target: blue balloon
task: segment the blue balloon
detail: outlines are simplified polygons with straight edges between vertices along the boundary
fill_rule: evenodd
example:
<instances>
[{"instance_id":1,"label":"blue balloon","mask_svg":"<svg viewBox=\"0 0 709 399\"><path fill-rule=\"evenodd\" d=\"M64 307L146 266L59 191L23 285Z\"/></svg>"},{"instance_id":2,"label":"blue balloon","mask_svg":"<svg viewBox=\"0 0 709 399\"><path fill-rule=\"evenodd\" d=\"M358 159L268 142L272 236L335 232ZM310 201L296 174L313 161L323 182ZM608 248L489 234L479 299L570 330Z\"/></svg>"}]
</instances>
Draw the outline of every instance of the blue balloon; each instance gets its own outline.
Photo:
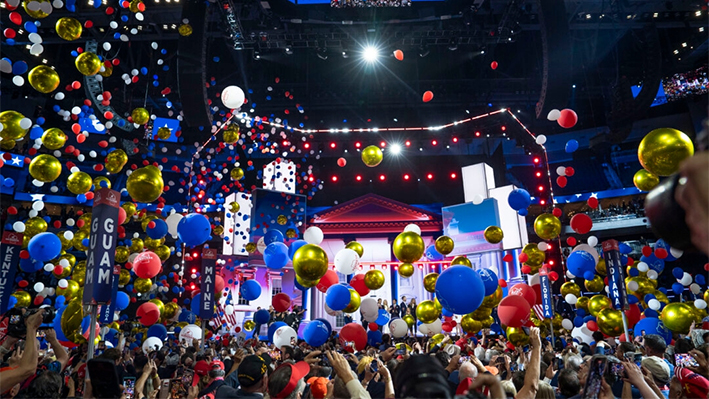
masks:
<instances>
[{"instance_id":1,"label":"blue balloon","mask_svg":"<svg viewBox=\"0 0 709 399\"><path fill-rule=\"evenodd\" d=\"M258 281L254 280L246 280L241 286L240 292L242 297L246 300L250 301L258 298L261 294L262 289Z\"/></svg>"},{"instance_id":2,"label":"blue balloon","mask_svg":"<svg viewBox=\"0 0 709 399\"><path fill-rule=\"evenodd\" d=\"M639 299L635 296L633 295L627 295L629 304L634 304L639 303Z\"/></svg>"},{"instance_id":3,"label":"blue balloon","mask_svg":"<svg viewBox=\"0 0 709 399\"><path fill-rule=\"evenodd\" d=\"M681 295L684 290L684 286L680 283L676 282L672 284L672 288L673 292L677 295Z\"/></svg>"},{"instance_id":4,"label":"blue balloon","mask_svg":"<svg viewBox=\"0 0 709 399\"><path fill-rule=\"evenodd\" d=\"M179 239L187 245L190 246L195 246L200 245L207 241L210 237L211 230L211 226L208 219L203 214L191 213L182 218L178 224L177 229Z\"/></svg>"},{"instance_id":5,"label":"blue balloon","mask_svg":"<svg viewBox=\"0 0 709 399\"><path fill-rule=\"evenodd\" d=\"M442 308L441 312L442 316L447 317L453 317L454 315L454 313L453 313L447 309L446 308Z\"/></svg>"},{"instance_id":6,"label":"blue balloon","mask_svg":"<svg viewBox=\"0 0 709 399\"><path fill-rule=\"evenodd\" d=\"M152 239L156 239L155 240L163 238L168 232L168 227L165 221L161 219L155 219L150 222L155 224L154 228L148 227L146 230L147 235Z\"/></svg>"},{"instance_id":7,"label":"blue balloon","mask_svg":"<svg viewBox=\"0 0 709 399\"><path fill-rule=\"evenodd\" d=\"M519 215L522 216L527 216L528 214L528 210L526 209L520 209L518 212Z\"/></svg>"},{"instance_id":8,"label":"blue balloon","mask_svg":"<svg viewBox=\"0 0 709 399\"><path fill-rule=\"evenodd\" d=\"M565 145L565 152L569 153L573 153L574 152L579 148L579 144L577 140L571 139L573 140L569 140Z\"/></svg>"},{"instance_id":9,"label":"blue balloon","mask_svg":"<svg viewBox=\"0 0 709 399\"><path fill-rule=\"evenodd\" d=\"M377 331L368 331L367 334L368 339L367 340L368 345L375 347L381 346L382 342L382 335L381 331L375 330Z\"/></svg>"},{"instance_id":10,"label":"blue balloon","mask_svg":"<svg viewBox=\"0 0 709 399\"><path fill-rule=\"evenodd\" d=\"M483 283L485 290L485 296L491 295L495 293L498 287L498 278L496 274L492 270L486 269L479 269L477 271Z\"/></svg>"},{"instance_id":11,"label":"blue balloon","mask_svg":"<svg viewBox=\"0 0 709 399\"><path fill-rule=\"evenodd\" d=\"M307 244L308 243L304 240L297 240L293 242L290 245L288 253L289 258L292 259L296 251L301 247Z\"/></svg>"},{"instance_id":12,"label":"blue balloon","mask_svg":"<svg viewBox=\"0 0 709 399\"><path fill-rule=\"evenodd\" d=\"M703 286L704 285L706 284L706 280L703 274L696 274L694 278L696 283Z\"/></svg>"},{"instance_id":13,"label":"blue balloon","mask_svg":"<svg viewBox=\"0 0 709 399\"><path fill-rule=\"evenodd\" d=\"M575 327L582 327L583 325L583 317L578 316L574 318L573 322Z\"/></svg>"},{"instance_id":14,"label":"blue balloon","mask_svg":"<svg viewBox=\"0 0 709 399\"><path fill-rule=\"evenodd\" d=\"M45 262L54 259L60 254L62 247L61 241L55 234L47 232L36 234L31 240L28 245L28 250L32 258L40 262Z\"/></svg>"},{"instance_id":15,"label":"blue balloon","mask_svg":"<svg viewBox=\"0 0 709 399\"><path fill-rule=\"evenodd\" d=\"M275 229L272 229L267 231L263 238L266 245L276 242L281 242L281 244L284 240L284 235L279 230Z\"/></svg>"},{"instance_id":16,"label":"blue balloon","mask_svg":"<svg viewBox=\"0 0 709 399\"><path fill-rule=\"evenodd\" d=\"M672 269L672 275L677 279L681 279L683 276L684 272L680 267L676 267Z\"/></svg>"},{"instance_id":17,"label":"blue balloon","mask_svg":"<svg viewBox=\"0 0 709 399\"><path fill-rule=\"evenodd\" d=\"M316 347L324 345L327 341L330 335L330 331L327 326L323 321L319 320L313 320L306 326L303 332L303 338L307 344L311 346Z\"/></svg>"},{"instance_id":18,"label":"blue balloon","mask_svg":"<svg viewBox=\"0 0 709 399\"><path fill-rule=\"evenodd\" d=\"M619 245L619 250L621 253L626 255L631 253L632 251L632 247L626 243L625 242L621 242Z\"/></svg>"},{"instance_id":19,"label":"blue balloon","mask_svg":"<svg viewBox=\"0 0 709 399\"><path fill-rule=\"evenodd\" d=\"M466 266L460 265L456 265L444 270L439 276L436 283L436 295L443 308L447 309L455 314L467 314L472 312L479 308L484 298L485 288L482 280L476 271Z\"/></svg>"},{"instance_id":20,"label":"blue balloon","mask_svg":"<svg viewBox=\"0 0 709 399\"><path fill-rule=\"evenodd\" d=\"M64 296L60 295L58 296L56 296L55 303L55 308L59 308L65 305L66 299Z\"/></svg>"},{"instance_id":21,"label":"blue balloon","mask_svg":"<svg viewBox=\"0 0 709 399\"><path fill-rule=\"evenodd\" d=\"M649 309L645 309L643 313L648 318L657 318L659 317L659 313L657 311L647 308Z\"/></svg>"},{"instance_id":22,"label":"blue balloon","mask_svg":"<svg viewBox=\"0 0 709 399\"><path fill-rule=\"evenodd\" d=\"M649 267L651 269L655 271L659 274L663 272L665 265L665 261L656 257L654 253L649 256L642 256L640 259L641 262L645 262Z\"/></svg>"},{"instance_id":23,"label":"blue balloon","mask_svg":"<svg viewBox=\"0 0 709 399\"><path fill-rule=\"evenodd\" d=\"M149 327L148 331L147 332L147 337L156 337L163 341L167 338L167 330L166 328L163 324L157 323Z\"/></svg>"},{"instance_id":24,"label":"blue balloon","mask_svg":"<svg viewBox=\"0 0 709 399\"><path fill-rule=\"evenodd\" d=\"M118 333L118 330L112 328L108 330L108 331L104 336L104 340L105 340L112 343L115 348L118 344L118 338L116 334Z\"/></svg>"},{"instance_id":25,"label":"blue balloon","mask_svg":"<svg viewBox=\"0 0 709 399\"><path fill-rule=\"evenodd\" d=\"M388 324L391 318L390 315L386 309L379 309L378 313L378 317L375 322L378 326L383 326Z\"/></svg>"},{"instance_id":26,"label":"blue balloon","mask_svg":"<svg viewBox=\"0 0 709 399\"><path fill-rule=\"evenodd\" d=\"M629 271L629 275L630 277L634 277L639 276L640 271L636 268L630 268Z\"/></svg>"},{"instance_id":27,"label":"blue balloon","mask_svg":"<svg viewBox=\"0 0 709 399\"><path fill-rule=\"evenodd\" d=\"M349 290L345 285L339 284L334 284L327 289L326 296L326 303L329 308L333 310L338 311L345 309L349 305L351 298L351 294Z\"/></svg>"},{"instance_id":28,"label":"blue balloon","mask_svg":"<svg viewBox=\"0 0 709 399\"><path fill-rule=\"evenodd\" d=\"M288 252L288 246L281 241L275 241L268 244L264 251L263 256L264 261L267 267L274 269L281 269L286 266L289 261Z\"/></svg>"},{"instance_id":29,"label":"blue balloon","mask_svg":"<svg viewBox=\"0 0 709 399\"><path fill-rule=\"evenodd\" d=\"M444 260L444 255L440 254L436 249L434 243L426 248L425 253L426 258L430 261L440 261Z\"/></svg>"},{"instance_id":30,"label":"blue balloon","mask_svg":"<svg viewBox=\"0 0 709 399\"><path fill-rule=\"evenodd\" d=\"M122 291L118 291L116 297L116 301L115 306L116 310L121 311L125 309L129 306L130 302L130 296L126 293Z\"/></svg>"},{"instance_id":31,"label":"blue balloon","mask_svg":"<svg viewBox=\"0 0 709 399\"><path fill-rule=\"evenodd\" d=\"M585 280L589 280L589 281L594 279L595 277L595 273L592 271L586 271L583 276Z\"/></svg>"},{"instance_id":32,"label":"blue balloon","mask_svg":"<svg viewBox=\"0 0 709 399\"><path fill-rule=\"evenodd\" d=\"M531 203L531 196L526 190L522 189L516 189L509 193L508 199L508 203L512 209L518 211L522 209L526 209Z\"/></svg>"},{"instance_id":33,"label":"blue balloon","mask_svg":"<svg viewBox=\"0 0 709 399\"><path fill-rule=\"evenodd\" d=\"M27 63L23 61L15 62L12 66L12 73L16 75L20 75L25 73L28 69L28 67Z\"/></svg>"},{"instance_id":34,"label":"blue balloon","mask_svg":"<svg viewBox=\"0 0 709 399\"><path fill-rule=\"evenodd\" d=\"M53 321L53 326L58 340L64 342L68 341L67 337L66 337L61 328L61 318L63 313L66 308L65 307L57 310L55 314L55 317Z\"/></svg>"},{"instance_id":35,"label":"blue balloon","mask_svg":"<svg viewBox=\"0 0 709 399\"><path fill-rule=\"evenodd\" d=\"M201 302L201 293L197 293L192 299L190 304L191 306L191 312L198 316L199 316L200 312Z\"/></svg>"},{"instance_id":36,"label":"blue balloon","mask_svg":"<svg viewBox=\"0 0 709 399\"><path fill-rule=\"evenodd\" d=\"M270 315L267 309L261 309L254 313L253 317L253 321L257 324L262 324L260 325L267 324L270 320Z\"/></svg>"},{"instance_id":37,"label":"blue balloon","mask_svg":"<svg viewBox=\"0 0 709 399\"><path fill-rule=\"evenodd\" d=\"M670 261L669 262L677 260L677 258L672 255L671 250L671 246L662 239L659 239L653 246L654 250L656 250L659 248L665 249L667 252L667 257L663 260L666 262Z\"/></svg>"},{"instance_id":38,"label":"blue balloon","mask_svg":"<svg viewBox=\"0 0 709 399\"><path fill-rule=\"evenodd\" d=\"M637 337L641 336L643 333L647 335L650 334L656 334L662 336L665 340L668 346L671 342L672 338L672 334L670 330L666 328L662 322L658 318L650 317L646 317L637 323L634 328L634 335Z\"/></svg>"},{"instance_id":39,"label":"blue balloon","mask_svg":"<svg viewBox=\"0 0 709 399\"><path fill-rule=\"evenodd\" d=\"M567 267L570 272L575 276L585 276L586 271L594 272L596 263L594 257L589 253L585 251L578 250L571 253L567 259Z\"/></svg>"},{"instance_id":40,"label":"blue balloon","mask_svg":"<svg viewBox=\"0 0 709 399\"><path fill-rule=\"evenodd\" d=\"M193 323L196 321L196 317L194 313L186 311L182 311L179 315L178 320L180 322L184 322Z\"/></svg>"},{"instance_id":41,"label":"blue balloon","mask_svg":"<svg viewBox=\"0 0 709 399\"><path fill-rule=\"evenodd\" d=\"M44 265L43 262L38 261L31 258L24 259L20 258L19 266L22 271L28 273L33 273L38 271L43 268Z\"/></svg>"},{"instance_id":42,"label":"blue balloon","mask_svg":"<svg viewBox=\"0 0 709 399\"><path fill-rule=\"evenodd\" d=\"M278 328L288 325L286 323L281 321L278 321L273 323L268 327L268 331L267 335L268 339L269 342L273 342L273 336Z\"/></svg>"}]
</instances>

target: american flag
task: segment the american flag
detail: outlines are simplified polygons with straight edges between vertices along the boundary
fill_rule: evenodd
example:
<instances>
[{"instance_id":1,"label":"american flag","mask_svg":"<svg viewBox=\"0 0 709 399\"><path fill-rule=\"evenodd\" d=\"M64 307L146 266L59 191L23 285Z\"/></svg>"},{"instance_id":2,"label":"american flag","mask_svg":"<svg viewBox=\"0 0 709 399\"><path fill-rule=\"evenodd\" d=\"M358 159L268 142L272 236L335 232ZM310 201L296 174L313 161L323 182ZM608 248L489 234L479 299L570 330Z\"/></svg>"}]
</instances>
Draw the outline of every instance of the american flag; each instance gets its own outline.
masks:
<instances>
[{"instance_id":1,"label":"american flag","mask_svg":"<svg viewBox=\"0 0 709 399\"><path fill-rule=\"evenodd\" d=\"M544 318L544 313L543 306L540 304L535 304L533 307L533 309L537 317L541 320L545 319Z\"/></svg>"},{"instance_id":2,"label":"american flag","mask_svg":"<svg viewBox=\"0 0 709 399\"><path fill-rule=\"evenodd\" d=\"M217 305L218 314L222 315L218 317L218 321L221 325L225 326L230 330L235 326L237 325L237 320L234 314L232 312L232 315L227 315L222 306L221 305Z\"/></svg>"}]
</instances>

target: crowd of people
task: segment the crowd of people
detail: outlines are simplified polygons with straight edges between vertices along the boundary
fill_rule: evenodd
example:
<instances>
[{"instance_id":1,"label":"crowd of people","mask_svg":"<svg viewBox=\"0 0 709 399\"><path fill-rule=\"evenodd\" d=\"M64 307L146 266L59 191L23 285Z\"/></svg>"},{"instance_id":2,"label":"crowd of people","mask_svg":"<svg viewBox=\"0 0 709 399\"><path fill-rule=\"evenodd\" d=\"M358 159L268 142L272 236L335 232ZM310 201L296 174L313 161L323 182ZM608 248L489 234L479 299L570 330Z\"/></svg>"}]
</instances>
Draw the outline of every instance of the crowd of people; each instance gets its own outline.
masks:
<instances>
[{"instance_id":1,"label":"crowd of people","mask_svg":"<svg viewBox=\"0 0 709 399\"><path fill-rule=\"evenodd\" d=\"M384 334L381 344L358 351L338 338L335 332L324 346L314 348L301 341L279 348L255 338L243 341L227 336L200 342L169 340L159 350L144 352L140 347L130 350L129 343L136 338L127 332L120 336L117 346L112 348L99 345L94 360L88 360L86 343L68 351L57 341L53 330L40 329L44 309L24 318L26 338L6 337L0 349L3 359L0 375L0 390L3 398L172 398L206 399L221 398L510 398L518 399L617 398L669 399L690 398L707 398L709 394L709 343L709 332L693 333L693 339L675 334L672 345L667 345L665 338L655 334L639 336L632 342L620 342L596 332L593 344L580 343L568 335L558 336L554 342L541 337L538 327L529 328L529 344L514 346L503 336L484 330L476 336L447 336L442 339L408 336L396 340Z\"/></svg>"},{"instance_id":2,"label":"crowd of people","mask_svg":"<svg viewBox=\"0 0 709 399\"><path fill-rule=\"evenodd\" d=\"M331 0L331 7L337 8L360 7L400 7L411 6L411 0Z\"/></svg>"},{"instance_id":3,"label":"crowd of people","mask_svg":"<svg viewBox=\"0 0 709 399\"><path fill-rule=\"evenodd\" d=\"M664 79L662 83L668 101L678 100L693 95L699 95L706 94L709 90L709 79L707 73L707 67L705 66L696 70L685 73L678 73L669 78Z\"/></svg>"}]
</instances>

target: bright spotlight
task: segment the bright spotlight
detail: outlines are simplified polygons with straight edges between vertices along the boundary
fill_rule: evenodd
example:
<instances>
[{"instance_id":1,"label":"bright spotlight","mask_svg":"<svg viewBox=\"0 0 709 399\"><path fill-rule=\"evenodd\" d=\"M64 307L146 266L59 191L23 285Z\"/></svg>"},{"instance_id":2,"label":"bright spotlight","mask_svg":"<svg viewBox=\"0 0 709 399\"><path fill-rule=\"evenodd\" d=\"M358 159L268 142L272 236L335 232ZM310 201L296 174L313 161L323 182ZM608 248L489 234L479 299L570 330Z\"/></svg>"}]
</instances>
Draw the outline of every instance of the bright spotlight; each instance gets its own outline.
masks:
<instances>
[{"instance_id":1,"label":"bright spotlight","mask_svg":"<svg viewBox=\"0 0 709 399\"><path fill-rule=\"evenodd\" d=\"M400 144L393 144L390 148L390 150L393 155L397 155L400 154L402 149Z\"/></svg>"},{"instance_id":2,"label":"bright spotlight","mask_svg":"<svg viewBox=\"0 0 709 399\"><path fill-rule=\"evenodd\" d=\"M377 61L379 55L379 51L376 47L372 46L366 46L363 50L363 51L362 55L364 60L369 63L372 63Z\"/></svg>"}]
</instances>

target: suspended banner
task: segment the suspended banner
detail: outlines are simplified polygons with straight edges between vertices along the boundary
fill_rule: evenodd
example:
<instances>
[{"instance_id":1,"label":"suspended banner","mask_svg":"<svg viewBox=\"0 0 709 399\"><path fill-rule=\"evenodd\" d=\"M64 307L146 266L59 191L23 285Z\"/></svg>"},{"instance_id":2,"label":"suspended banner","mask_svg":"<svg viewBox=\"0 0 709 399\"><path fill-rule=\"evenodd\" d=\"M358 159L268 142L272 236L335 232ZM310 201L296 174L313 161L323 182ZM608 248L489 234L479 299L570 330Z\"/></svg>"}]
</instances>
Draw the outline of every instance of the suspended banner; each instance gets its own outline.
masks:
<instances>
[{"instance_id":1,"label":"suspended banner","mask_svg":"<svg viewBox=\"0 0 709 399\"><path fill-rule=\"evenodd\" d=\"M602 243L603 253L609 279L609 294L614 308L620 310L627 310L629 307L625 283L625 279L624 266L621 262L621 256L618 241L614 240L607 240Z\"/></svg>"},{"instance_id":2,"label":"suspended banner","mask_svg":"<svg viewBox=\"0 0 709 399\"><path fill-rule=\"evenodd\" d=\"M0 314L2 314L8 309L8 305L14 286L16 272L19 264L19 255L23 242L23 234L10 231L3 231L2 240L0 246Z\"/></svg>"},{"instance_id":3,"label":"suspended banner","mask_svg":"<svg viewBox=\"0 0 709 399\"><path fill-rule=\"evenodd\" d=\"M102 305L100 311L99 315L99 319L100 323L106 324L114 322L114 318L116 303L116 297L117 295L120 277L120 264L114 265L114 269L112 277L112 294L110 302L106 305Z\"/></svg>"},{"instance_id":4,"label":"suspended banner","mask_svg":"<svg viewBox=\"0 0 709 399\"><path fill-rule=\"evenodd\" d=\"M88 256L86 263L85 283L82 303L86 305L97 304L107 304L115 298L114 281L114 274L117 279L121 269L114 267L119 212L120 200L120 192L105 188L96 191L92 211L91 232Z\"/></svg>"},{"instance_id":5,"label":"suspended banner","mask_svg":"<svg viewBox=\"0 0 709 399\"><path fill-rule=\"evenodd\" d=\"M210 248L203 248L202 255L201 291L201 301L199 314L200 318L208 320L211 319L214 313L215 301L215 280L216 270L217 250Z\"/></svg>"},{"instance_id":6,"label":"suspended banner","mask_svg":"<svg viewBox=\"0 0 709 399\"><path fill-rule=\"evenodd\" d=\"M552 293L549 279L546 270L540 271L539 279L541 294L542 301L543 315L545 319L549 319L553 318Z\"/></svg>"}]
</instances>

